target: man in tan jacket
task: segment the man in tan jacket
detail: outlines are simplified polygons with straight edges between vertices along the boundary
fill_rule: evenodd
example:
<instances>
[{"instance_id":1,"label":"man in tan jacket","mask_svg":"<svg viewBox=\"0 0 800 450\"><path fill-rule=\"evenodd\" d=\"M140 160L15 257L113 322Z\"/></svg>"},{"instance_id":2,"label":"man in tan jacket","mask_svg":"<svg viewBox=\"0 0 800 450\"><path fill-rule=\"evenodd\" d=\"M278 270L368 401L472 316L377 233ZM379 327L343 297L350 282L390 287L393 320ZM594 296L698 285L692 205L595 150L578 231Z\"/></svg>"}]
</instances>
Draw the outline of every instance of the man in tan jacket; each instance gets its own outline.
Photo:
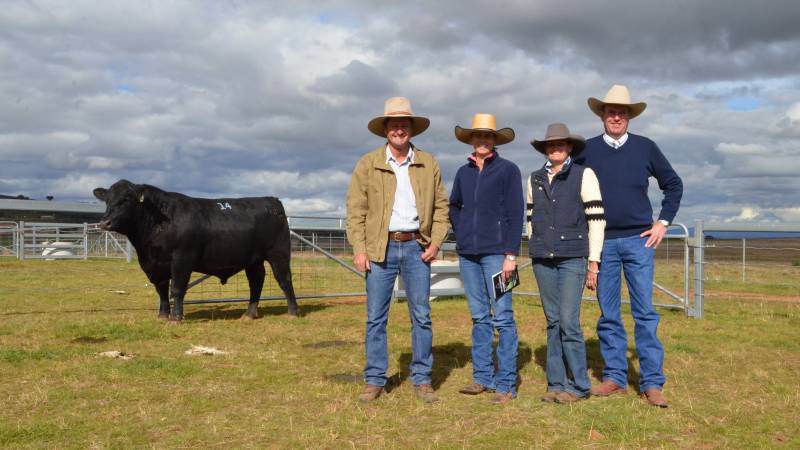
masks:
<instances>
[{"instance_id":1,"label":"man in tan jacket","mask_svg":"<svg viewBox=\"0 0 800 450\"><path fill-rule=\"evenodd\" d=\"M371 120L367 126L371 132L386 139L386 143L361 158L354 169L347 197L347 237L354 251L354 263L357 269L366 273L367 300L365 387L359 398L362 402L374 401L383 393L387 381L388 355L386 328L392 292L398 273L402 276L407 293L409 313L412 325L412 357L410 369L415 394L427 404L438 400L431 384L433 357L429 298L430 286L430 264L435 258L448 232L448 201L437 160L430 154L412 145L410 138L423 132L430 125L427 118L413 115L409 100L402 97L393 97L386 100L384 114Z\"/></svg>"}]
</instances>

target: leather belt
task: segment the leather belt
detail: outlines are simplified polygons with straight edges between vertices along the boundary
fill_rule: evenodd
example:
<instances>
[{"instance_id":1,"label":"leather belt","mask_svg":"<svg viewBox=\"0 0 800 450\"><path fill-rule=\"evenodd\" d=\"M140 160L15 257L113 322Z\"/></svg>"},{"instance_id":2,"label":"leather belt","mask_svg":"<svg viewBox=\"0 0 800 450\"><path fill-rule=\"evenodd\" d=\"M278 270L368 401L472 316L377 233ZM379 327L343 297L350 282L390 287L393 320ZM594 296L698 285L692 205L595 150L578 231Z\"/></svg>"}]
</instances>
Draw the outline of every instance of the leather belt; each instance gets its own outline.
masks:
<instances>
[{"instance_id":1,"label":"leather belt","mask_svg":"<svg viewBox=\"0 0 800 450\"><path fill-rule=\"evenodd\" d=\"M413 231L405 232L397 231L395 232L389 232L388 235L389 240L392 241L403 242L421 238L421 234L417 231Z\"/></svg>"}]
</instances>

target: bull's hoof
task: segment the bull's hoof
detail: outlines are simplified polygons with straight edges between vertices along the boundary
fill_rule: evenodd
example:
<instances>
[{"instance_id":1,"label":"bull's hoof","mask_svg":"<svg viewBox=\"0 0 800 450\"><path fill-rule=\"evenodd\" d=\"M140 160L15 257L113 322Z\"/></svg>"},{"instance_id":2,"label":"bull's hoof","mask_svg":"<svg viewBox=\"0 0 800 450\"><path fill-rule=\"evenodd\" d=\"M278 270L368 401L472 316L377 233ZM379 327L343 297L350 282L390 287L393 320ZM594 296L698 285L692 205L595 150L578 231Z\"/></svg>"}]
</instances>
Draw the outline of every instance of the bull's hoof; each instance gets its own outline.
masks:
<instances>
[{"instance_id":1,"label":"bull's hoof","mask_svg":"<svg viewBox=\"0 0 800 450\"><path fill-rule=\"evenodd\" d=\"M254 320L254 317L252 317L246 314L243 314L240 318L239 320L244 321L250 321Z\"/></svg>"},{"instance_id":2,"label":"bull's hoof","mask_svg":"<svg viewBox=\"0 0 800 450\"><path fill-rule=\"evenodd\" d=\"M169 313L159 313L158 316L158 320L162 320L165 321L169 320Z\"/></svg>"},{"instance_id":3,"label":"bull's hoof","mask_svg":"<svg viewBox=\"0 0 800 450\"><path fill-rule=\"evenodd\" d=\"M290 319L294 319L299 317L299 310L290 311L292 310L288 311L288 316Z\"/></svg>"},{"instance_id":4,"label":"bull's hoof","mask_svg":"<svg viewBox=\"0 0 800 450\"><path fill-rule=\"evenodd\" d=\"M171 319L166 322L166 323L172 326L176 326L181 324L183 320Z\"/></svg>"}]
</instances>

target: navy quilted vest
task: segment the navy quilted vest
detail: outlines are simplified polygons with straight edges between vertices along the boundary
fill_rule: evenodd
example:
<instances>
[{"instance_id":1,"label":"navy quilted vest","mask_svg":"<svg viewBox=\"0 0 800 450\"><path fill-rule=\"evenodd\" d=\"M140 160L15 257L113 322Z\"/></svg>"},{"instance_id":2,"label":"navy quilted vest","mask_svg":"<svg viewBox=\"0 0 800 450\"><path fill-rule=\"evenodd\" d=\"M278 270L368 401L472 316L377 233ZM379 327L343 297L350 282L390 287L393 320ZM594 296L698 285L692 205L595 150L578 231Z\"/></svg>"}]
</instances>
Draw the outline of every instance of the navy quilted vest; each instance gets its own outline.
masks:
<instances>
[{"instance_id":1,"label":"navy quilted vest","mask_svg":"<svg viewBox=\"0 0 800 450\"><path fill-rule=\"evenodd\" d=\"M533 200L532 224L533 234L529 243L529 254L533 258L589 257L588 227L581 195L581 189L584 167L571 164L554 176L552 183L548 182L548 176L545 167L531 174L531 188Z\"/></svg>"}]
</instances>

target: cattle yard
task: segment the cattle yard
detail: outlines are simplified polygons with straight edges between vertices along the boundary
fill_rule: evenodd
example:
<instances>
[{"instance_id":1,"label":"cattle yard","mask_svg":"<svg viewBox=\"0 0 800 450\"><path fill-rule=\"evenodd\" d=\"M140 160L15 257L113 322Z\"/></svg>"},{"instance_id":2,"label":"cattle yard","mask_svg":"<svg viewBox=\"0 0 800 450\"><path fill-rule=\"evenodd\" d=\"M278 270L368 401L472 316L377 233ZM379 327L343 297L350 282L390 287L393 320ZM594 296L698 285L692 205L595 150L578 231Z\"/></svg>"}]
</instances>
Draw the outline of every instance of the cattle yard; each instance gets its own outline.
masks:
<instances>
[{"instance_id":1,"label":"cattle yard","mask_svg":"<svg viewBox=\"0 0 800 450\"><path fill-rule=\"evenodd\" d=\"M0 262L0 377L0 399L0 447L334 447L581 447L796 447L800 442L796 426L798 392L793 387L800 364L800 268L784 262L748 265L748 283L741 284L738 261L711 261L706 268L706 319L688 320L682 312L662 310L661 334L666 350L667 394L672 406L666 410L651 408L635 395L638 362L632 352L629 396L591 400L571 406L544 404L537 399L544 389L545 323L538 297L516 297L515 308L520 330L520 395L514 402L500 407L488 404L488 397L467 398L456 391L470 380L470 324L464 297L439 298L431 304L434 327L434 383L443 401L426 406L413 399L407 368L410 359L409 324L404 302L392 306L389 327L391 392L374 404L362 405L355 400L361 388L364 310L363 297L300 300L301 318L289 319L285 301L262 301L258 321L238 321L247 304L186 305L184 323L175 326L156 319L157 296L137 264L120 259L33 261L2 258ZM319 292L363 292L363 280L321 254L296 242L292 261L296 292L302 298ZM190 299L246 296L247 284L241 273L222 285L212 278L190 290ZM588 346L590 377L596 383L602 366L594 326L600 311L593 302L583 306L582 322ZM658 258L657 282L678 290L683 276L679 257ZM225 354L192 356L184 353L195 345L214 347ZM264 296L280 296L280 290L268 274ZM535 286L530 269L522 270L523 286ZM117 358L100 354L116 350Z\"/></svg>"}]
</instances>

